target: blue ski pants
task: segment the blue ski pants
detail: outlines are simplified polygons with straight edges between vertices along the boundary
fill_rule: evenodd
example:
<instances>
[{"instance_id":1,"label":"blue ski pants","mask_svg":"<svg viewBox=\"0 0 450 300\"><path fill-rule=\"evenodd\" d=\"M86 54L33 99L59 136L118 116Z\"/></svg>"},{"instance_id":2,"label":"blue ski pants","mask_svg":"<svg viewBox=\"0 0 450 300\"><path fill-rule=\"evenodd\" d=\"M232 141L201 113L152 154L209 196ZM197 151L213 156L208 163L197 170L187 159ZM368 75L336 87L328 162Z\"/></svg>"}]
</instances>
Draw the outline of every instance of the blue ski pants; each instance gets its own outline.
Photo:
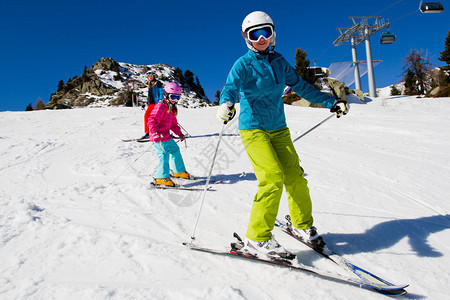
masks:
<instances>
[{"instance_id":1,"label":"blue ski pants","mask_svg":"<svg viewBox=\"0 0 450 300\"><path fill-rule=\"evenodd\" d=\"M158 142L154 143L157 153L159 159L159 163L156 171L155 178L170 178L170 166L171 164L174 173L182 173L186 170L183 159L181 154L180 149L176 142L171 138L170 140L162 142Z\"/></svg>"}]
</instances>

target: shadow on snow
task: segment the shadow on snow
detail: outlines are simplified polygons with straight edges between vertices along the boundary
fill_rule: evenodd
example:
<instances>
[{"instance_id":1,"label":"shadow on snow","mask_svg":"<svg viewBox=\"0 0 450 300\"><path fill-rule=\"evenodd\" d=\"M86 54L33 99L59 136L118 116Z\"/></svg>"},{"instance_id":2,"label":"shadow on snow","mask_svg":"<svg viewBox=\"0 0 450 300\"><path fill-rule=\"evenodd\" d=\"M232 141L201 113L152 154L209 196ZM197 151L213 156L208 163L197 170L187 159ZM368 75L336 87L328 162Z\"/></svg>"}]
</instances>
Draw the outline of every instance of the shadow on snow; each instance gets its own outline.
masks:
<instances>
[{"instance_id":1,"label":"shadow on snow","mask_svg":"<svg viewBox=\"0 0 450 300\"><path fill-rule=\"evenodd\" d=\"M425 257L440 257L444 255L438 249L434 248L427 240L430 234L442 231L450 228L450 214L445 215L439 215L414 219L394 220L381 223L375 226L363 233L348 234L330 233L322 235L331 249L340 254L351 254L367 252L372 252L390 248L404 238L408 238L409 243L412 249L418 256Z\"/></svg>"}]
</instances>

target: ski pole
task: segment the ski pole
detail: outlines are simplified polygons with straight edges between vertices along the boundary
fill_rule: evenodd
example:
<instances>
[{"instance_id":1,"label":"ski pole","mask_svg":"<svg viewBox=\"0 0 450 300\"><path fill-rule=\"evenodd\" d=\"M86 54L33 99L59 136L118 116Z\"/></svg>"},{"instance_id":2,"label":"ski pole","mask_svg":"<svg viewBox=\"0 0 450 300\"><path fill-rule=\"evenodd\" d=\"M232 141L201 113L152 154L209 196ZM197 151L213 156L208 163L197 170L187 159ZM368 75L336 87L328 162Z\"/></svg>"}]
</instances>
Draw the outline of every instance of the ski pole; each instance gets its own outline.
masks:
<instances>
[{"instance_id":1,"label":"ski pole","mask_svg":"<svg viewBox=\"0 0 450 300\"><path fill-rule=\"evenodd\" d=\"M126 171L137 161L152 147L154 143L152 142L150 146L144 151L126 168L111 182L109 186L111 186L122 174Z\"/></svg>"},{"instance_id":2,"label":"ski pole","mask_svg":"<svg viewBox=\"0 0 450 300\"><path fill-rule=\"evenodd\" d=\"M195 234L196 230L199 220L206 194L206 192L208 188L212 172L219 147L222 137L225 126L227 122L224 122L224 123L220 132L214 155L212 160L211 165L207 179L205 186L203 191L202 198L197 216L197 217L194 228L191 238L191 245L195 238Z\"/></svg>"},{"instance_id":3,"label":"ski pole","mask_svg":"<svg viewBox=\"0 0 450 300\"><path fill-rule=\"evenodd\" d=\"M293 144L295 142L304 136L318 127L330 119L335 115L333 114L331 115L319 123L317 124L313 127L293 140Z\"/></svg>"},{"instance_id":4,"label":"ski pole","mask_svg":"<svg viewBox=\"0 0 450 300\"><path fill-rule=\"evenodd\" d=\"M179 123L178 122L179 127L186 133L185 135L190 137L190 135L184 127Z\"/></svg>"}]
</instances>

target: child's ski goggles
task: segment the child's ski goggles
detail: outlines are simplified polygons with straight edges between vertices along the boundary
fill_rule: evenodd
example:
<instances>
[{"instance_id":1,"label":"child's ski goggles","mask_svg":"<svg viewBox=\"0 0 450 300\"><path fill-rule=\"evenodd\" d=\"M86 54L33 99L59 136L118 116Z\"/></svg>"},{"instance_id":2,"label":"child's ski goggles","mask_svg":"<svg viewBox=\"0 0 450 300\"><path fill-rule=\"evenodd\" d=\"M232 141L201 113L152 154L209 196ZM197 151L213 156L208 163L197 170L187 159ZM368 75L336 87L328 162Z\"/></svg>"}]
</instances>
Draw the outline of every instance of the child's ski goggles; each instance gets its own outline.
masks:
<instances>
[{"instance_id":1,"label":"child's ski goggles","mask_svg":"<svg viewBox=\"0 0 450 300\"><path fill-rule=\"evenodd\" d=\"M180 98L180 94L168 94L167 96L169 100L176 101L178 101Z\"/></svg>"},{"instance_id":2,"label":"child's ski goggles","mask_svg":"<svg viewBox=\"0 0 450 300\"><path fill-rule=\"evenodd\" d=\"M268 25L263 25L261 26L255 27L250 29L247 33L247 37L249 41L253 42L257 42L259 41L261 37L267 40L271 39L274 33L272 26Z\"/></svg>"}]
</instances>

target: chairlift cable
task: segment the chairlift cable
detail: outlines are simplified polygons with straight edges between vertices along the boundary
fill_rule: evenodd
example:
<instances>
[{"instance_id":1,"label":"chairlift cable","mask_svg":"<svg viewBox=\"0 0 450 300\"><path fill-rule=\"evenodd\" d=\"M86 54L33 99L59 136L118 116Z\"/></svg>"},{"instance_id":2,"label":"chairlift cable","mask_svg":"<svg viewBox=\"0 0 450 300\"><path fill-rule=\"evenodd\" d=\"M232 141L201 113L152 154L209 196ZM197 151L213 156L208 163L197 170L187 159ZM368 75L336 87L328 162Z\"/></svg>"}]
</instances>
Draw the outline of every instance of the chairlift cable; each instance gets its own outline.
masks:
<instances>
[{"instance_id":1,"label":"chairlift cable","mask_svg":"<svg viewBox=\"0 0 450 300\"><path fill-rule=\"evenodd\" d=\"M418 9L414 9L414 10L407 14L394 20L395 21L390 22L392 25L392 23L404 18L418 11L416 10Z\"/></svg>"},{"instance_id":2,"label":"chairlift cable","mask_svg":"<svg viewBox=\"0 0 450 300\"><path fill-rule=\"evenodd\" d=\"M332 45L333 47L333 43L331 43L316 60L317 61L321 59L329 49Z\"/></svg>"},{"instance_id":3,"label":"chairlift cable","mask_svg":"<svg viewBox=\"0 0 450 300\"><path fill-rule=\"evenodd\" d=\"M376 15L375 16L380 14L382 12L390 8L399 3L405 1L403 0L399 0L401 1L397 1L397 2L390 5L378 12L372 15Z\"/></svg>"}]
</instances>

